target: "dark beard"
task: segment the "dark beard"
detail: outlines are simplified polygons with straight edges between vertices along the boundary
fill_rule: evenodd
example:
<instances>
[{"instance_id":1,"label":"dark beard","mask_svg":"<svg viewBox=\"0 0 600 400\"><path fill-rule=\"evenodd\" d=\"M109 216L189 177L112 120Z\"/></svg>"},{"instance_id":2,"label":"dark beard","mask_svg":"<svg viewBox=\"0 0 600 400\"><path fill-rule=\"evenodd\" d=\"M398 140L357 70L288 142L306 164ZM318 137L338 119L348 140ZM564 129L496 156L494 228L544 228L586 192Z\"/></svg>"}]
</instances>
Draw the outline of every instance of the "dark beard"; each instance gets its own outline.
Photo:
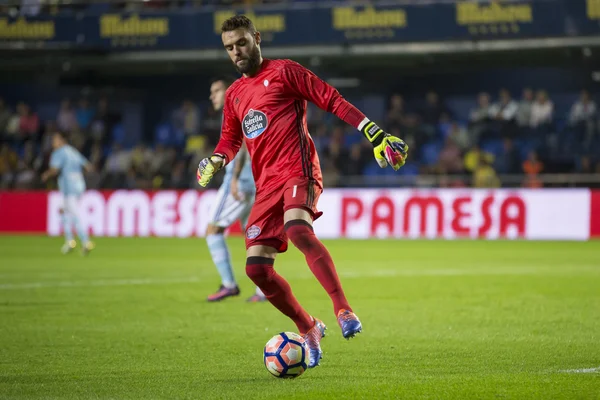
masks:
<instances>
[{"instance_id":1,"label":"dark beard","mask_svg":"<svg viewBox=\"0 0 600 400\"><path fill-rule=\"evenodd\" d=\"M234 62L235 68L242 74L253 75L257 71L260 66L260 51L256 45L246 60L247 62L246 66L241 68Z\"/></svg>"}]
</instances>

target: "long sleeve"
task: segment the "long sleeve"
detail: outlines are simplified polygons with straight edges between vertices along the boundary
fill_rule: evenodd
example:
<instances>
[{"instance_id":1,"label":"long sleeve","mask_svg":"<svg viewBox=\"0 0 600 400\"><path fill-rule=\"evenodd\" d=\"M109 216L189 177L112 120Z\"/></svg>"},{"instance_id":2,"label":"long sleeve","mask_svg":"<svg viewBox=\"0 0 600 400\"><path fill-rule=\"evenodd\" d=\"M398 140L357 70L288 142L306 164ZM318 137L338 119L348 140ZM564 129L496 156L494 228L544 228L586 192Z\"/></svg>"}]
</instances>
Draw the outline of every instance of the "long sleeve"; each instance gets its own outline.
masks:
<instances>
[{"instance_id":1,"label":"long sleeve","mask_svg":"<svg viewBox=\"0 0 600 400\"><path fill-rule=\"evenodd\" d=\"M342 120L358 129L359 125L365 119L365 115L353 105L343 98L340 93L336 89L319 78L315 74L298 63L290 62L281 70L281 77L287 88L301 98L313 103L322 109L335 115Z\"/></svg>"},{"instance_id":2,"label":"long sleeve","mask_svg":"<svg viewBox=\"0 0 600 400\"><path fill-rule=\"evenodd\" d=\"M225 156L227 163L231 162L235 157L241 147L243 140L241 124L231 107L229 94L227 94L223 110L223 118L220 139L214 151L214 154L220 154Z\"/></svg>"}]
</instances>

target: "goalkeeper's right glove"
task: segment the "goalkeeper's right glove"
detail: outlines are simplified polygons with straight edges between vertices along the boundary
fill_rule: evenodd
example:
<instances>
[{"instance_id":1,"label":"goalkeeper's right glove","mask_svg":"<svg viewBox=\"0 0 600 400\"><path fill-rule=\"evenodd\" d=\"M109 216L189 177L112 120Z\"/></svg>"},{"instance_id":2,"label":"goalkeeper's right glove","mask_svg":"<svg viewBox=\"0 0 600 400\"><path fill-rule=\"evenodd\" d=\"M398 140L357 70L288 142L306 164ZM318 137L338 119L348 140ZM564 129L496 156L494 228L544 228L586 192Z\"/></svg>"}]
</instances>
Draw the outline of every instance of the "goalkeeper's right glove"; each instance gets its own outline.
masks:
<instances>
[{"instance_id":1,"label":"goalkeeper's right glove","mask_svg":"<svg viewBox=\"0 0 600 400\"><path fill-rule=\"evenodd\" d=\"M385 168L388 164L395 170L397 170L405 164L408 154L409 147L403 140L385 132L372 121L367 121L364 125L361 130L365 137L370 141L374 148L374 155L377 162L381 168Z\"/></svg>"},{"instance_id":2,"label":"goalkeeper's right glove","mask_svg":"<svg viewBox=\"0 0 600 400\"><path fill-rule=\"evenodd\" d=\"M222 168L224 164L224 157L220 155L215 154L210 157L204 159L200 161L197 172L197 181L202 187L206 187L216 172Z\"/></svg>"}]
</instances>

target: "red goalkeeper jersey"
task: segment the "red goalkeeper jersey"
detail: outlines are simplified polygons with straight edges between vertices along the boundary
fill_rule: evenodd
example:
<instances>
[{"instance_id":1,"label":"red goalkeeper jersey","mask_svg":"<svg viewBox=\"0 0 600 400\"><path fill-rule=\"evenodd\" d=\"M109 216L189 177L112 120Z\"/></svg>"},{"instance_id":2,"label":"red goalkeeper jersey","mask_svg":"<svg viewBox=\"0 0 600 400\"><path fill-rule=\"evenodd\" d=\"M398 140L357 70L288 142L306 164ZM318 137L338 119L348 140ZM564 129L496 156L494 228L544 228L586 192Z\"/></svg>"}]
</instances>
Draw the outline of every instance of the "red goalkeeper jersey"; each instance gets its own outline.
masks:
<instances>
[{"instance_id":1,"label":"red goalkeeper jersey","mask_svg":"<svg viewBox=\"0 0 600 400\"><path fill-rule=\"evenodd\" d=\"M319 160L313 141L308 132L306 118L307 101L311 101L324 110L333 113L356 128L366 118L361 112L343 98L337 90L320 79L313 73L296 62L289 60L274 60L264 59L258 73L251 77L241 77L231 85L227 92L223 112L223 120L221 138L214 152L225 156L228 163L234 158L244 140L251 156L252 170L258 191L279 187L291 178L301 176L313 179L322 187L322 178Z\"/></svg>"}]
</instances>

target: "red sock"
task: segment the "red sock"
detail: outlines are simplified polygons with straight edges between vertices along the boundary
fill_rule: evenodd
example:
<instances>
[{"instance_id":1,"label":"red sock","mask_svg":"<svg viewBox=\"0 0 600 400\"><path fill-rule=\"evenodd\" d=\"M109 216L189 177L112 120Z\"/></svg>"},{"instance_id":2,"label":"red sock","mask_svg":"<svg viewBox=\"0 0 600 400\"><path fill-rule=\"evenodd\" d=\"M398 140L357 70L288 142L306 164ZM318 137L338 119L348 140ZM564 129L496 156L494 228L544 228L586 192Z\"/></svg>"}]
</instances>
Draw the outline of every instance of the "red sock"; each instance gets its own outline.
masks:
<instances>
[{"instance_id":1,"label":"red sock","mask_svg":"<svg viewBox=\"0 0 600 400\"><path fill-rule=\"evenodd\" d=\"M314 323L311 317L301 306L293 294L290 286L285 279L275 272L273 267L274 259L263 257L247 257L246 274L261 290L270 303L285 315L292 319L298 329L300 334L304 334L313 327Z\"/></svg>"},{"instance_id":2,"label":"red sock","mask_svg":"<svg viewBox=\"0 0 600 400\"><path fill-rule=\"evenodd\" d=\"M315 235L312 227L308 222L301 220L293 220L285 224L285 227L287 235L294 245L303 253L312 272L329 295L333 303L336 316L340 309L352 310L348 303L343 290L332 259L328 251Z\"/></svg>"}]
</instances>

